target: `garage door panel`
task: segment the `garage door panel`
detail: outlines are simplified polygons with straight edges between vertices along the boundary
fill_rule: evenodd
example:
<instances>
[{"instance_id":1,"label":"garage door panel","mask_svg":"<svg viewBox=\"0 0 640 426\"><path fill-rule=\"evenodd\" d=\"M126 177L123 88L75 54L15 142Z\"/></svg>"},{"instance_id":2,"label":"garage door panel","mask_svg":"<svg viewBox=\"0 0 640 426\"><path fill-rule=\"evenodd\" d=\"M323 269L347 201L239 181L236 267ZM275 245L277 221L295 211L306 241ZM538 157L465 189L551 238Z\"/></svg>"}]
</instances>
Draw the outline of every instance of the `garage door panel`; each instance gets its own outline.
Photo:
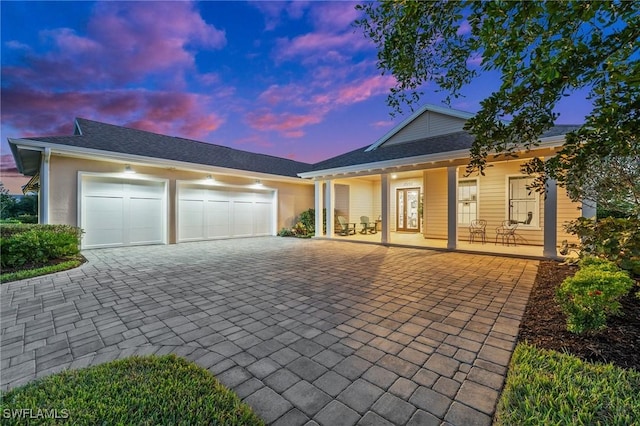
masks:
<instances>
[{"instance_id":1,"label":"garage door panel","mask_svg":"<svg viewBox=\"0 0 640 426\"><path fill-rule=\"evenodd\" d=\"M84 198L85 222L82 227L86 232L83 238L84 245L88 247L92 246L96 247L114 245L124 245L124 239L123 229L124 223L124 199L120 197L89 196Z\"/></svg>"},{"instance_id":2,"label":"garage door panel","mask_svg":"<svg viewBox=\"0 0 640 426\"><path fill-rule=\"evenodd\" d=\"M238 201L234 201L232 205L233 207L233 230L232 234L235 236L249 236L253 235L253 206L251 202Z\"/></svg>"},{"instance_id":3,"label":"garage door panel","mask_svg":"<svg viewBox=\"0 0 640 426\"><path fill-rule=\"evenodd\" d=\"M82 242L83 248L89 248L128 245L135 244L149 244L164 243L166 230L166 207L165 182L159 181L134 180L111 177L97 176L82 176L81 181L82 189L81 208L81 226L85 232Z\"/></svg>"},{"instance_id":4,"label":"garage door panel","mask_svg":"<svg viewBox=\"0 0 640 426\"><path fill-rule=\"evenodd\" d=\"M157 199L137 198L130 199L130 212L131 216L130 223L130 243L135 244L142 244L161 243L163 238L162 234L164 213L163 211L162 200Z\"/></svg>"},{"instance_id":5,"label":"garage door panel","mask_svg":"<svg viewBox=\"0 0 640 426\"><path fill-rule=\"evenodd\" d=\"M196 240L201 239L204 231L204 200L181 200L179 204L180 236L180 240Z\"/></svg>"},{"instance_id":6,"label":"garage door panel","mask_svg":"<svg viewBox=\"0 0 640 426\"><path fill-rule=\"evenodd\" d=\"M236 188L213 187L211 188L192 186L186 183L179 186L178 206L179 211L178 226L178 241L203 240L220 238L243 237L261 235L271 235L273 226L273 201L274 193L270 191L261 192L240 191ZM196 200L204 203L205 208L203 228L197 228L188 222L192 220L189 215L195 208L193 204Z\"/></svg>"},{"instance_id":7,"label":"garage door panel","mask_svg":"<svg viewBox=\"0 0 640 426\"><path fill-rule=\"evenodd\" d=\"M208 229L207 238L219 238L231 236L230 225L230 201L209 201L207 204L207 217Z\"/></svg>"},{"instance_id":8,"label":"garage door panel","mask_svg":"<svg viewBox=\"0 0 640 426\"><path fill-rule=\"evenodd\" d=\"M255 214L254 215L255 230L254 231L256 235L270 235L271 233L272 204L263 202L256 202L254 210Z\"/></svg>"}]
</instances>

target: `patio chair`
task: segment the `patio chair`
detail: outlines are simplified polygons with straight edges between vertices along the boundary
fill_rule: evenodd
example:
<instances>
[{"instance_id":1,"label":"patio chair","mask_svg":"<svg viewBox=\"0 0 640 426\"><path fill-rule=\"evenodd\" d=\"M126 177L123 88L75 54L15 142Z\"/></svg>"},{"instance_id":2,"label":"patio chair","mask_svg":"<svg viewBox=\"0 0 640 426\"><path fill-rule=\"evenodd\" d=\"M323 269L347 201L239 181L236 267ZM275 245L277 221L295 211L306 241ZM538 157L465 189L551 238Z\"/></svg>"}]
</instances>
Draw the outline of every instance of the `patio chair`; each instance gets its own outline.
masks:
<instances>
[{"instance_id":1,"label":"patio chair","mask_svg":"<svg viewBox=\"0 0 640 426\"><path fill-rule=\"evenodd\" d=\"M370 221L368 216L361 216L360 219L362 228L360 232L362 234L367 234L367 232L373 234L377 233L376 225L375 221Z\"/></svg>"},{"instance_id":2,"label":"patio chair","mask_svg":"<svg viewBox=\"0 0 640 426\"><path fill-rule=\"evenodd\" d=\"M479 219L477 220L472 220L469 229L469 243L475 242L476 236L480 237L482 244L486 243L486 229L487 221Z\"/></svg>"},{"instance_id":3,"label":"patio chair","mask_svg":"<svg viewBox=\"0 0 640 426\"><path fill-rule=\"evenodd\" d=\"M347 219L343 216L337 216L339 227L340 228L336 230L341 236L355 235L356 231L356 223L348 223Z\"/></svg>"},{"instance_id":4,"label":"patio chair","mask_svg":"<svg viewBox=\"0 0 640 426\"><path fill-rule=\"evenodd\" d=\"M506 220L502 222L502 225L496 228L496 236L495 243L496 245L499 237L501 237L503 246L506 244L508 247L511 239L513 241L513 245L516 246L516 236L515 232L518 226L518 223L511 220Z\"/></svg>"}]
</instances>

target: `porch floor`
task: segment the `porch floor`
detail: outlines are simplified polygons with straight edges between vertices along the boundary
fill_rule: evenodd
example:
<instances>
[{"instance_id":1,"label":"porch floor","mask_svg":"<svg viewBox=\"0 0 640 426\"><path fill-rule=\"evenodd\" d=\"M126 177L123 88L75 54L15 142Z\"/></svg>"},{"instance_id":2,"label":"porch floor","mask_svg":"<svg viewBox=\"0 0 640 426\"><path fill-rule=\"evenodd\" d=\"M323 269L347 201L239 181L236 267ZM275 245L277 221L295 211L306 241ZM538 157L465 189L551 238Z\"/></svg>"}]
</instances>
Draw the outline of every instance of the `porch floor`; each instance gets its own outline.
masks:
<instances>
[{"instance_id":1,"label":"porch floor","mask_svg":"<svg viewBox=\"0 0 640 426\"><path fill-rule=\"evenodd\" d=\"M462 251L485 253L523 257L543 258L543 246L523 245L510 246L502 245L499 240L497 245L492 238L488 238L485 244L478 242L470 243L465 239L458 239L457 250ZM441 239L425 239L421 233L412 233L390 232L390 244L439 249L447 249L447 240ZM355 235L345 236L335 235L332 239L338 240L368 242L381 244L381 233L371 234L360 234L358 231Z\"/></svg>"}]
</instances>

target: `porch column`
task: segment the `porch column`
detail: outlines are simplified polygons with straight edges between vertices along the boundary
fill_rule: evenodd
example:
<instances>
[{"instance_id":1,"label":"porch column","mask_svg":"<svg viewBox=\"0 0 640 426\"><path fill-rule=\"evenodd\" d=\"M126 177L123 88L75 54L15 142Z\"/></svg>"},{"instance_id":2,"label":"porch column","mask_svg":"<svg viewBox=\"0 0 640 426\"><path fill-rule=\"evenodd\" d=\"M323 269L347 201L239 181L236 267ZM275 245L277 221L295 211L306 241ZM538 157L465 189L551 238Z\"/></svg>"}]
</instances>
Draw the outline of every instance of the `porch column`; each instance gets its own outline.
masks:
<instances>
[{"instance_id":1,"label":"porch column","mask_svg":"<svg viewBox=\"0 0 640 426\"><path fill-rule=\"evenodd\" d=\"M323 213L323 206L324 202L323 191L323 180L315 180L315 200L314 204L315 210L315 237L319 237L323 236L323 222L324 218Z\"/></svg>"},{"instance_id":2,"label":"porch column","mask_svg":"<svg viewBox=\"0 0 640 426\"><path fill-rule=\"evenodd\" d=\"M389 174L381 174L381 244L388 244L390 241L390 222L391 218L390 209L390 189Z\"/></svg>"},{"instance_id":3,"label":"porch column","mask_svg":"<svg viewBox=\"0 0 640 426\"><path fill-rule=\"evenodd\" d=\"M458 205L457 201L458 185L458 166L452 166L447 168L447 228L448 234L447 249L451 250L455 250L457 246L458 234L457 218L458 212L457 213Z\"/></svg>"},{"instance_id":4,"label":"porch column","mask_svg":"<svg viewBox=\"0 0 640 426\"><path fill-rule=\"evenodd\" d=\"M557 258L557 186L555 180L550 179L547 181L546 196L544 202L544 235L543 255L544 257L553 258Z\"/></svg>"},{"instance_id":5,"label":"porch column","mask_svg":"<svg viewBox=\"0 0 640 426\"><path fill-rule=\"evenodd\" d=\"M41 157L40 180L38 203L39 212L38 223L43 224L49 224L49 203L50 173L50 163L51 149L46 147Z\"/></svg>"},{"instance_id":6,"label":"porch column","mask_svg":"<svg viewBox=\"0 0 640 426\"><path fill-rule=\"evenodd\" d=\"M326 237L330 238L334 238L334 211L335 199L334 180L325 180L326 186L325 204L326 212Z\"/></svg>"},{"instance_id":7,"label":"porch column","mask_svg":"<svg viewBox=\"0 0 640 426\"><path fill-rule=\"evenodd\" d=\"M581 213L582 217L590 219L595 219L597 214L597 205L595 201L587 199L583 199L582 202Z\"/></svg>"}]
</instances>

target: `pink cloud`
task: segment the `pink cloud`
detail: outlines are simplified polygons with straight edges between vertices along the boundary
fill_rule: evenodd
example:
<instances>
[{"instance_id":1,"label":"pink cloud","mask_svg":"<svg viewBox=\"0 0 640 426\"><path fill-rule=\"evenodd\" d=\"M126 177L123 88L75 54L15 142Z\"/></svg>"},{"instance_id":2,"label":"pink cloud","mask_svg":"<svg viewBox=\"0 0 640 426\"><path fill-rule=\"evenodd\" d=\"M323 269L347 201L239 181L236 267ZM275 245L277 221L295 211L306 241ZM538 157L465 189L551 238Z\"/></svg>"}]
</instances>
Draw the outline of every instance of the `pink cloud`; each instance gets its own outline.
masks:
<instances>
[{"instance_id":1,"label":"pink cloud","mask_svg":"<svg viewBox=\"0 0 640 426\"><path fill-rule=\"evenodd\" d=\"M314 33L309 33L290 39L283 38L279 39L276 54L277 59L306 58L307 62L314 60L326 59L326 56L318 55L320 53L325 53L337 50L342 52L355 51L368 45L367 41L360 35L353 32L338 33L316 32Z\"/></svg>"},{"instance_id":2,"label":"pink cloud","mask_svg":"<svg viewBox=\"0 0 640 426\"><path fill-rule=\"evenodd\" d=\"M2 104L2 121L10 123L13 128L20 129L20 136L67 135L72 133L73 117L91 118L116 124L124 124L141 129L166 134L172 134L200 140L221 126L225 121L223 117L209 111L212 100L209 96L177 92L152 92L144 90L123 90L51 93L25 89L21 90L8 89L3 91Z\"/></svg>"},{"instance_id":3,"label":"pink cloud","mask_svg":"<svg viewBox=\"0 0 640 426\"><path fill-rule=\"evenodd\" d=\"M301 0L288 2L255 1L249 2L263 14L265 21L265 31L272 31L280 25L282 16L286 15L291 19L296 20L302 18L306 10L309 6L310 2Z\"/></svg>"},{"instance_id":4,"label":"pink cloud","mask_svg":"<svg viewBox=\"0 0 640 426\"><path fill-rule=\"evenodd\" d=\"M294 138L298 138L304 136L304 132L302 128L309 125L320 123L323 117L321 113L312 113L304 115L287 113L281 113L277 114L263 109L262 111L249 113L246 118L249 125L256 130L265 131L276 131L287 137Z\"/></svg>"},{"instance_id":5,"label":"pink cloud","mask_svg":"<svg viewBox=\"0 0 640 426\"><path fill-rule=\"evenodd\" d=\"M341 88L337 96L336 102L340 104L351 104L363 101L373 96L381 94L387 93L390 87L394 86L395 80L392 76L374 76L348 86Z\"/></svg>"},{"instance_id":6,"label":"pink cloud","mask_svg":"<svg viewBox=\"0 0 640 426\"><path fill-rule=\"evenodd\" d=\"M475 53L467 60L467 64L470 65L475 66L479 66L481 65L483 60L483 56L479 53Z\"/></svg>"},{"instance_id":7,"label":"pink cloud","mask_svg":"<svg viewBox=\"0 0 640 426\"><path fill-rule=\"evenodd\" d=\"M457 34L460 35L465 35L470 33L471 31L471 27L467 19L466 19L462 21L457 31Z\"/></svg>"},{"instance_id":8,"label":"pink cloud","mask_svg":"<svg viewBox=\"0 0 640 426\"><path fill-rule=\"evenodd\" d=\"M68 28L60 28L43 31L39 34L44 42L50 42L53 47L47 54L36 54L31 51L27 52L24 59L28 66L24 68L8 67L2 71L2 79L28 81L34 87L65 87L77 90L79 86L86 88L97 87L110 83L126 84L142 82L149 78L157 78L157 83L166 86L180 84L185 71L193 69L195 62L195 54L189 47L196 46L207 49L220 49L227 43L225 33L204 21L191 2L97 2L88 23L86 34L79 34Z\"/></svg>"},{"instance_id":9,"label":"pink cloud","mask_svg":"<svg viewBox=\"0 0 640 426\"><path fill-rule=\"evenodd\" d=\"M325 29L344 30L351 28L352 23L361 16L361 13L355 9L356 2L324 2L316 5L311 11L311 17L316 27Z\"/></svg>"},{"instance_id":10,"label":"pink cloud","mask_svg":"<svg viewBox=\"0 0 640 426\"><path fill-rule=\"evenodd\" d=\"M395 122L390 120L385 120L387 121L378 121L371 123L372 127L378 128L391 127L396 124Z\"/></svg>"}]
</instances>

